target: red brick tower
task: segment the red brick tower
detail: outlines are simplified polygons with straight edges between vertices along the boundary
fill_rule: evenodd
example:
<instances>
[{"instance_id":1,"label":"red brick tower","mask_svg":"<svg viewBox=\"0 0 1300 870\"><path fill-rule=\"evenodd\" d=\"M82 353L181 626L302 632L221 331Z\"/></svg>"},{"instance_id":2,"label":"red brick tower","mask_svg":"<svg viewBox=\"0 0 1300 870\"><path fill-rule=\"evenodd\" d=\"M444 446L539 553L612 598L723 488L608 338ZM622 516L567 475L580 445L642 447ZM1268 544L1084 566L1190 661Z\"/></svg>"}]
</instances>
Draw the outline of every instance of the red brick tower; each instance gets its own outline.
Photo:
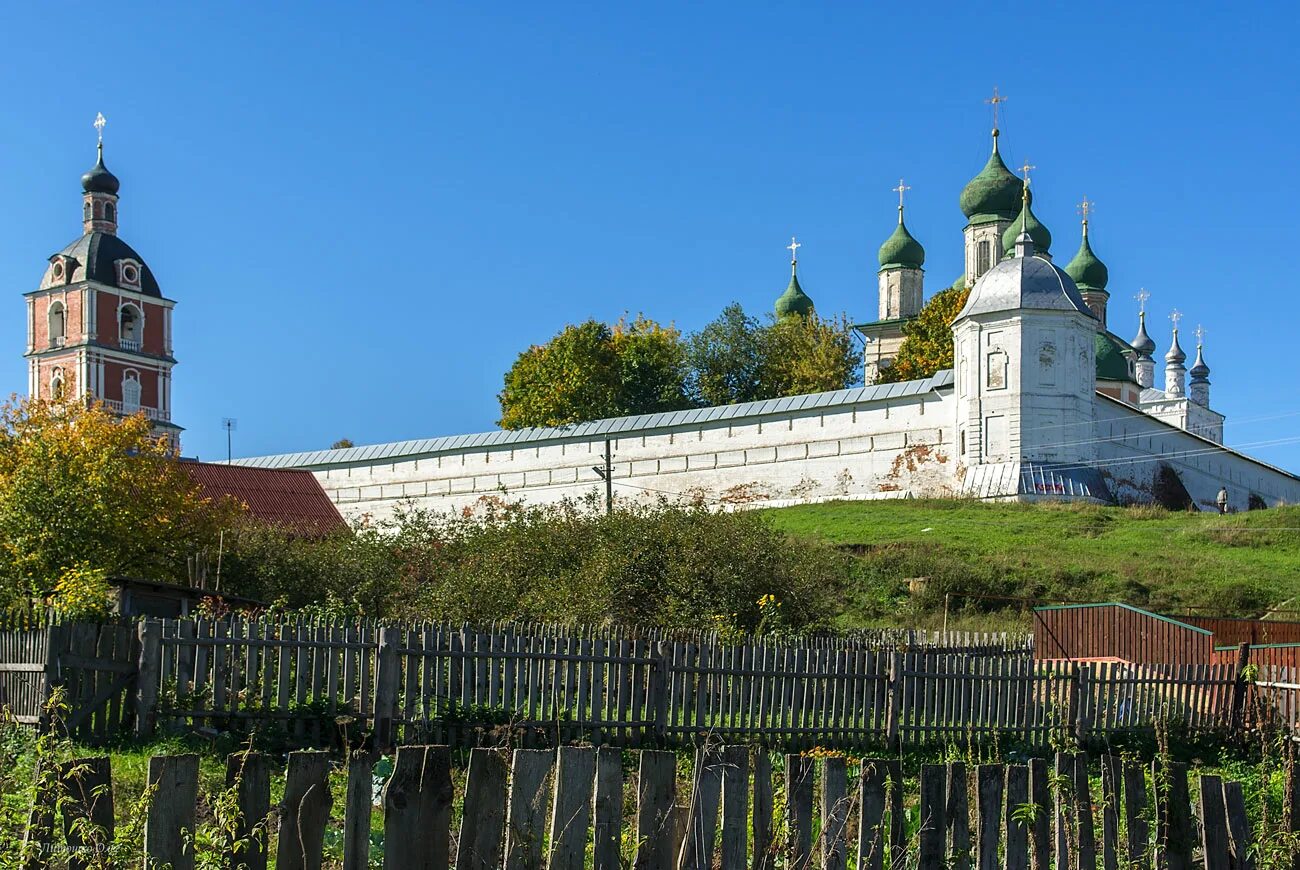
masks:
<instances>
[{"instance_id":1,"label":"red brick tower","mask_svg":"<svg viewBox=\"0 0 1300 870\"><path fill-rule=\"evenodd\" d=\"M171 422L172 319L173 301L164 297L152 272L139 255L117 235L119 180L105 167L101 137L96 165L81 178L83 193L83 236L52 256L38 289L27 293L29 392L35 398L79 397L102 401L111 411L123 415L143 413L154 423L156 433L170 437L178 450L181 428ZM95 123L102 131L102 114Z\"/></svg>"}]
</instances>

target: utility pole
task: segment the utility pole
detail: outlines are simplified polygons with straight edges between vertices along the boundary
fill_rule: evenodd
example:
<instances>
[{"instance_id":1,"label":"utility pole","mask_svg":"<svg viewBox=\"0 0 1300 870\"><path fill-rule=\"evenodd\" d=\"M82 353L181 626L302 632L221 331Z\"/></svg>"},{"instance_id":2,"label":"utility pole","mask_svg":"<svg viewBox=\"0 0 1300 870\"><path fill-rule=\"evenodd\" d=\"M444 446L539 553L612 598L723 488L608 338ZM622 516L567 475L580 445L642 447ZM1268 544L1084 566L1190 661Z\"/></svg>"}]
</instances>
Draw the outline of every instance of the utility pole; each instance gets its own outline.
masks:
<instances>
[{"instance_id":1,"label":"utility pole","mask_svg":"<svg viewBox=\"0 0 1300 870\"><path fill-rule=\"evenodd\" d=\"M233 432L237 427L237 420L234 418L223 418L222 425L227 434L227 441L228 453L227 464L231 464L233 457Z\"/></svg>"},{"instance_id":2,"label":"utility pole","mask_svg":"<svg viewBox=\"0 0 1300 870\"><path fill-rule=\"evenodd\" d=\"M606 513L611 515L613 505L612 456L610 439L605 439L604 466L593 466L592 470L605 481L606 497Z\"/></svg>"}]
</instances>

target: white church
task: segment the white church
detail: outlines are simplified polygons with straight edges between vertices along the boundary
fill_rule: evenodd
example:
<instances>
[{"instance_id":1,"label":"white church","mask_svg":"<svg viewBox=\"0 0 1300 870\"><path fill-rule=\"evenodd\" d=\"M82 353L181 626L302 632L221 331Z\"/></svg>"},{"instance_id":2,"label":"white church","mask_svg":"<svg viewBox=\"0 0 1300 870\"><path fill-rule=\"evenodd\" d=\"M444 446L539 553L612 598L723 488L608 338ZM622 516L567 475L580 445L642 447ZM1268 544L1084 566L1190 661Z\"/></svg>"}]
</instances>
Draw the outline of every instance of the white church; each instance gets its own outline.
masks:
<instances>
[{"instance_id":1,"label":"white church","mask_svg":"<svg viewBox=\"0 0 1300 870\"><path fill-rule=\"evenodd\" d=\"M954 367L923 380L871 385L892 360L903 340L902 326L922 309L924 250L905 228L900 200L898 228L880 249L878 320L856 327L865 340L866 387L742 404L595 421L563 427L509 430L235 460L250 467L310 469L344 514L354 518L390 516L403 502L434 510L461 510L497 500L540 503L605 494L606 467L617 500L689 499L720 507L775 506L825 500L942 497L1008 500L1063 499L1115 504L1153 503L1215 511L1219 490L1226 489L1231 511L1300 502L1300 478L1223 445L1224 417L1211 408L1209 374L1198 335L1194 364L1188 370L1176 320L1164 363L1163 389L1155 386L1156 348L1141 315L1135 337L1127 342L1108 330L1108 270L1090 248L1085 210L1081 248L1063 270L1052 261L1050 233L1032 213L1028 182L1011 173L999 155L995 128L989 162L963 189L966 303L953 323ZM812 305L793 274L777 313L799 313Z\"/></svg>"}]
</instances>

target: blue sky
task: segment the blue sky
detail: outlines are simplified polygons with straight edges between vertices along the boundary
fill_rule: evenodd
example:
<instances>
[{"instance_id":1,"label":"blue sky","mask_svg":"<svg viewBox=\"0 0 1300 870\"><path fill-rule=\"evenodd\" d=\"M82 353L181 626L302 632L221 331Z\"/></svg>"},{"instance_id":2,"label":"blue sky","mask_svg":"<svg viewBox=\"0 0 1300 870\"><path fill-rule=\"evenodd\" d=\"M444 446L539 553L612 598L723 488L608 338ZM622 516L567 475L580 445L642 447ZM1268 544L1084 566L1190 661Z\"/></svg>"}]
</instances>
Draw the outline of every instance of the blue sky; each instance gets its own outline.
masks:
<instances>
[{"instance_id":1,"label":"blue sky","mask_svg":"<svg viewBox=\"0 0 1300 870\"><path fill-rule=\"evenodd\" d=\"M1135 330L1137 288L1150 290L1153 331L1164 352L1170 308L1206 325L1215 405L1229 416L1228 440L1269 461L1300 470L1300 444L1248 446L1298 435L1295 338L1300 302L1292 258L1299 220L1297 15L1287 4L1038 4L1021 11L972 4L552 4L265 4L203 9L196 4L14 5L0 34L7 82L0 126L2 281L12 295L0 342L0 389L25 391L23 292L36 287L47 256L80 234L78 176L93 163L95 112L107 115L106 162L122 180L121 234L146 258L176 307L175 419L187 429L184 452L215 460L226 453L221 418L238 417L237 455L321 448L342 436L364 443L492 429L502 375L520 350L576 320L638 312L694 330L732 300L765 312L788 281L788 237L799 235L802 284L822 310L868 320L875 313L875 250L892 229L897 178L910 184L908 225L927 248L927 292L949 284L961 271L960 189L987 159L991 88L1007 93L1002 141L1009 164L1035 163L1036 212L1053 232L1059 263L1078 247L1077 201L1094 199L1093 247L1111 268L1111 325L1126 337Z\"/></svg>"}]
</instances>

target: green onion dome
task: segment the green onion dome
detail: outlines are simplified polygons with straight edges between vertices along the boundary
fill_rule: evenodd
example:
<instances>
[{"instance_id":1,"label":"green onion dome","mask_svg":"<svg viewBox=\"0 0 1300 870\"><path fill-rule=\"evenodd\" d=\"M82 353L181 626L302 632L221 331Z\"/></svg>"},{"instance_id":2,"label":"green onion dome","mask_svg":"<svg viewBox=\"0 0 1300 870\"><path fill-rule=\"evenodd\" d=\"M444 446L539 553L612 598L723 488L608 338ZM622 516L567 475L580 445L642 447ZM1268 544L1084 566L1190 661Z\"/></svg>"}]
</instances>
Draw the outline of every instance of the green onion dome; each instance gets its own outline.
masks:
<instances>
[{"instance_id":1,"label":"green onion dome","mask_svg":"<svg viewBox=\"0 0 1300 870\"><path fill-rule=\"evenodd\" d=\"M992 153L986 165L975 177L970 180L960 194L959 206L972 225L999 220L1009 220L1019 211L1022 199L1022 180L1010 171L1000 157L995 129Z\"/></svg>"},{"instance_id":2,"label":"green onion dome","mask_svg":"<svg viewBox=\"0 0 1300 870\"><path fill-rule=\"evenodd\" d=\"M1014 255L1017 237L1023 232L1027 232L1032 240L1034 251L1044 254L1050 254L1050 246L1052 239L1051 233L1037 218L1032 211L1031 202L1027 197L1020 213L1004 232L1002 238L1005 256L1009 257Z\"/></svg>"},{"instance_id":3,"label":"green onion dome","mask_svg":"<svg viewBox=\"0 0 1300 870\"><path fill-rule=\"evenodd\" d=\"M879 249L878 260L881 270L895 268L920 269L924 265L925 253L923 246L908 232L903 220L903 211L900 206L898 224L893 233Z\"/></svg>"},{"instance_id":4,"label":"green onion dome","mask_svg":"<svg viewBox=\"0 0 1300 870\"><path fill-rule=\"evenodd\" d=\"M794 314L805 318L813 311L814 305L811 299L802 289L798 281L794 265L792 263L792 273L789 285L783 294L775 302L775 313L778 319Z\"/></svg>"},{"instance_id":5,"label":"green onion dome","mask_svg":"<svg viewBox=\"0 0 1300 870\"><path fill-rule=\"evenodd\" d=\"M1086 220L1083 225L1083 233L1080 248L1072 260L1065 266L1065 270L1074 280L1081 291L1105 291L1108 280L1108 267L1091 251Z\"/></svg>"},{"instance_id":6,"label":"green onion dome","mask_svg":"<svg viewBox=\"0 0 1300 870\"><path fill-rule=\"evenodd\" d=\"M1125 381L1135 381L1130 362L1120 341L1106 331L1098 331L1095 338L1095 352L1096 376L1098 380Z\"/></svg>"}]
</instances>

